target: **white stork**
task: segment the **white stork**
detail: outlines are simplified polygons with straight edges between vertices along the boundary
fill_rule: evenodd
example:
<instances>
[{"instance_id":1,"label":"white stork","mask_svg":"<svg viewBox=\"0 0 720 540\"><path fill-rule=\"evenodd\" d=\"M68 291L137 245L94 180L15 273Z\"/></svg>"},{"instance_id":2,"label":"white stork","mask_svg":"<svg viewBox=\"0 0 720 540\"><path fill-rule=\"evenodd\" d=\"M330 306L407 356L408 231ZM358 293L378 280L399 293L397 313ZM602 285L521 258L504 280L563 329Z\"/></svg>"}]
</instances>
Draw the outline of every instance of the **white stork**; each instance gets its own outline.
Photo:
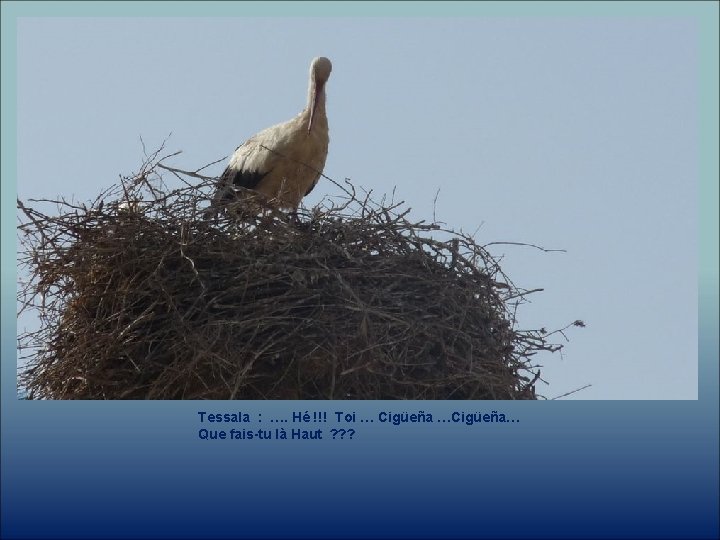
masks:
<instances>
[{"instance_id":1,"label":"white stork","mask_svg":"<svg viewBox=\"0 0 720 540\"><path fill-rule=\"evenodd\" d=\"M220 179L213 206L233 198L234 186L249 189L259 193L266 203L274 207L296 210L302 198L311 192L318 180L325 164L329 141L325 86L332 68L330 60L324 57L316 57L311 64L307 107L296 117L288 121L268 128L253 136L236 149ZM247 198L246 192L240 197Z\"/></svg>"}]
</instances>

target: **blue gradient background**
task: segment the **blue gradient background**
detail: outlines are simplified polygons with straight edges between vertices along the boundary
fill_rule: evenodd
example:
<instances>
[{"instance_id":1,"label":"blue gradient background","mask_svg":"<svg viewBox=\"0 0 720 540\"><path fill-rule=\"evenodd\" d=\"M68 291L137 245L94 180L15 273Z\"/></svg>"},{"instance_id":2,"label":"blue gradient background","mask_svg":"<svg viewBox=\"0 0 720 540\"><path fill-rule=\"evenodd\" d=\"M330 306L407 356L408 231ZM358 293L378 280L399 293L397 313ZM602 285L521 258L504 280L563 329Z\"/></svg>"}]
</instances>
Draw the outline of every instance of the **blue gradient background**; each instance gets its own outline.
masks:
<instances>
[{"instance_id":1,"label":"blue gradient background","mask_svg":"<svg viewBox=\"0 0 720 540\"><path fill-rule=\"evenodd\" d=\"M329 404L302 402L37 402L16 400L14 165L14 50L16 17L21 14L58 14L59 7L3 3L2 8L2 413L2 538L172 537L177 538L390 536L403 537L599 537L710 538L718 536L718 103L717 3L660 3L656 11L699 18L704 51L701 168L699 312L699 397L698 401L649 402L346 402ZM294 411L356 411L359 417L376 418L379 411L430 411L437 419L455 411L500 411L520 421L513 424L422 424L418 425L354 424L355 440L289 441L200 441L197 411L262 413L263 418L288 417ZM546 4L526 8L539 14L632 12L636 4ZM63 5L68 11L135 14L139 4ZM444 4L438 12L462 14L464 9L507 10L524 8ZM156 4L142 4L143 14L160 9ZM191 12L196 4L182 4L176 9ZM329 7L305 7L305 15ZM321 428L344 427L330 421ZM261 8L265 14L284 5ZM352 4L342 13L363 8ZM421 8L433 15L430 3Z\"/></svg>"}]
</instances>

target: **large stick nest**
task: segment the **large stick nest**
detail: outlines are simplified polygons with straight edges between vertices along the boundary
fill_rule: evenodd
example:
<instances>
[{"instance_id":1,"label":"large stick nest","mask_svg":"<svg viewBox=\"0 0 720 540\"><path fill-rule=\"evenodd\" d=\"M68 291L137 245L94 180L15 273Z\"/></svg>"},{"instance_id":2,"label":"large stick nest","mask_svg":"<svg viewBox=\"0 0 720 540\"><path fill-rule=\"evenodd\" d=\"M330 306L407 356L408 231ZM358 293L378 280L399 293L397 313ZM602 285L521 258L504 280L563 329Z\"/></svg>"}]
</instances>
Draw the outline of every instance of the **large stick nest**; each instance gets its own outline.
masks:
<instances>
[{"instance_id":1,"label":"large stick nest","mask_svg":"<svg viewBox=\"0 0 720 540\"><path fill-rule=\"evenodd\" d=\"M19 350L29 364L19 378L31 398L70 399L535 399L535 383L539 376L529 360L537 351L556 351L560 346L548 343L545 331L516 331L515 310L528 291L518 290L503 273L496 260L469 236L445 229L438 223L413 222L403 204L359 194L347 183L342 196L296 215L274 212L238 217L239 201L214 216L205 215L216 180L166 167L155 155L139 171L87 204L43 200L32 207L19 201L21 260L30 278L18 290L21 310L35 311L41 328L19 335ZM170 190L159 173L172 174L180 188ZM50 202L56 203L56 211L39 210Z\"/></svg>"}]
</instances>

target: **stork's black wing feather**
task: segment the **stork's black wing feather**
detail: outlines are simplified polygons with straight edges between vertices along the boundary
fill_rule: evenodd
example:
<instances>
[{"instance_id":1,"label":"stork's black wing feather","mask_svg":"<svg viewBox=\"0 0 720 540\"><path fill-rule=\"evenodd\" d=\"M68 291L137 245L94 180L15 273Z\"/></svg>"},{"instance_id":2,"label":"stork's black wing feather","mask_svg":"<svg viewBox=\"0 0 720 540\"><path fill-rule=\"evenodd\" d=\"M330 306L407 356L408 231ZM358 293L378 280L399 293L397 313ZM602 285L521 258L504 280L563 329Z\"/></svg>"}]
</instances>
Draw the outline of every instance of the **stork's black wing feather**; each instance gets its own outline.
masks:
<instances>
[{"instance_id":1,"label":"stork's black wing feather","mask_svg":"<svg viewBox=\"0 0 720 540\"><path fill-rule=\"evenodd\" d=\"M241 170L227 168L220 179L231 182L235 186L250 189L255 189L262 180L270 171L264 171L266 172Z\"/></svg>"},{"instance_id":2,"label":"stork's black wing feather","mask_svg":"<svg viewBox=\"0 0 720 540\"><path fill-rule=\"evenodd\" d=\"M219 178L217 192L216 190L215 201L229 201L234 199L236 195L233 187L240 187L250 189L254 189L259 183L270 171L262 173L255 171L245 171L227 167Z\"/></svg>"}]
</instances>

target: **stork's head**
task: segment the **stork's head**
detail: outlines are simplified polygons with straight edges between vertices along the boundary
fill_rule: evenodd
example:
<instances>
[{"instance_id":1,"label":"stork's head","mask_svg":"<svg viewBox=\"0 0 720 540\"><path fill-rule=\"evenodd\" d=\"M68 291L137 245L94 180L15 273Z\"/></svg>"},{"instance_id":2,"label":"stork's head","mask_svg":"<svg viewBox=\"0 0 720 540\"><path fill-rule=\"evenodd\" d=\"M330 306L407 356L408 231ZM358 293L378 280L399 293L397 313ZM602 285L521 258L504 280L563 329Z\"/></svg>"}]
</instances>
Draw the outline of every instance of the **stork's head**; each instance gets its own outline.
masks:
<instances>
[{"instance_id":1,"label":"stork's head","mask_svg":"<svg viewBox=\"0 0 720 540\"><path fill-rule=\"evenodd\" d=\"M329 59L325 57L315 57L311 64L311 76L317 84L324 84L328 79L332 70L332 65Z\"/></svg>"},{"instance_id":2,"label":"stork's head","mask_svg":"<svg viewBox=\"0 0 720 540\"><path fill-rule=\"evenodd\" d=\"M321 100L320 98L324 93L324 88L332 69L332 65L329 59L325 57L317 57L312 60L310 71L310 90L311 94L310 99L310 118L308 126L308 132L311 131L317 107Z\"/></svg>"}]
</instances>

